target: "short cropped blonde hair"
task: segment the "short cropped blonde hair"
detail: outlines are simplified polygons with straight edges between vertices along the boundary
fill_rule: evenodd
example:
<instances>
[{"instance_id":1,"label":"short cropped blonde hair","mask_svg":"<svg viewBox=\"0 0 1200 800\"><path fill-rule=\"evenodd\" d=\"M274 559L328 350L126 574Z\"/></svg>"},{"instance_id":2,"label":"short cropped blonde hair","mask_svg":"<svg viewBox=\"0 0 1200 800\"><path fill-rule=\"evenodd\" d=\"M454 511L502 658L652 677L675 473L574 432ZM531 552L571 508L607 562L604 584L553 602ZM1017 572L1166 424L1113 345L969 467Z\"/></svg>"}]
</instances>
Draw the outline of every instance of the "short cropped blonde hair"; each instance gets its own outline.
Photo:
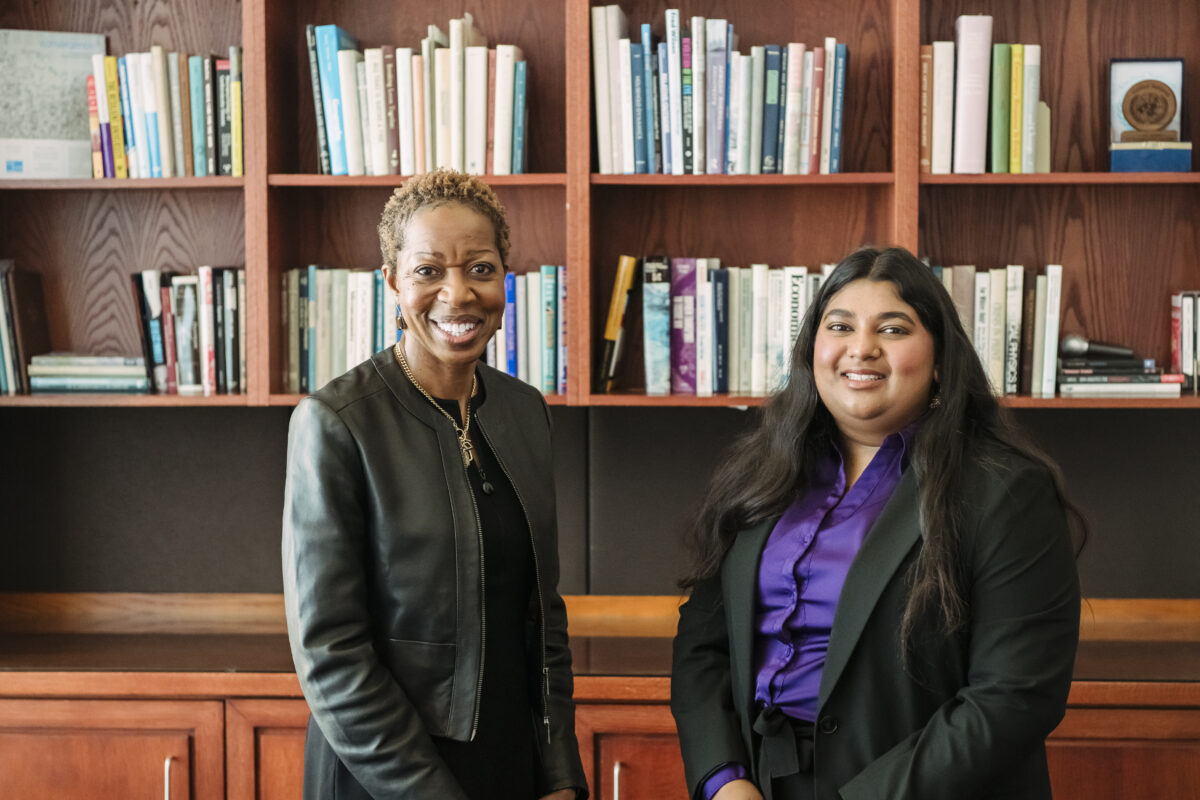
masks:
<instances>
[{"instance_id":1,"label":"short cropped blonde hair","mask_svg":"<svg viewBox=\"0 0 1200 800\"><path fill-rule=\"evenodd\" d=\"M450 204L461 204L492 220L495 231L496 246L503 266L507 269L510 246L510 230L503 206L493 189L477 177L444 168L408 178L402 186L396 189L385 205L378 228L383 263L392 269L396 267L398 254L405 246L404 236L407 225L417 212Z\"/></svg>"}]
</instances>

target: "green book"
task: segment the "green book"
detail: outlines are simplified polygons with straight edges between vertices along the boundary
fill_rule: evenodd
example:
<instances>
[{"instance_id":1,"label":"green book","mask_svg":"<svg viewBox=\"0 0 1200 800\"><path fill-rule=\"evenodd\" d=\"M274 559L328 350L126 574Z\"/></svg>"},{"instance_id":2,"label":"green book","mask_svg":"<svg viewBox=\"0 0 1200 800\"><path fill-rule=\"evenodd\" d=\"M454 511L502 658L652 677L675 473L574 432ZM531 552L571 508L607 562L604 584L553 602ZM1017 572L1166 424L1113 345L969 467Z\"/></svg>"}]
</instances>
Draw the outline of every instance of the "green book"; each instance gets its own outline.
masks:
<instances>
[{"instance_id":1,"label":"green book","mask_svg":"<svg viewBox=\"0 0 1200 800\"><path fill-rule=\"evenodd\" d=\"M991 140L990 157L990 173L1009 173L1010 139L1011 68L1011 44L993 44L991 76L990 136Z\"/></svg>"}]
</instances>

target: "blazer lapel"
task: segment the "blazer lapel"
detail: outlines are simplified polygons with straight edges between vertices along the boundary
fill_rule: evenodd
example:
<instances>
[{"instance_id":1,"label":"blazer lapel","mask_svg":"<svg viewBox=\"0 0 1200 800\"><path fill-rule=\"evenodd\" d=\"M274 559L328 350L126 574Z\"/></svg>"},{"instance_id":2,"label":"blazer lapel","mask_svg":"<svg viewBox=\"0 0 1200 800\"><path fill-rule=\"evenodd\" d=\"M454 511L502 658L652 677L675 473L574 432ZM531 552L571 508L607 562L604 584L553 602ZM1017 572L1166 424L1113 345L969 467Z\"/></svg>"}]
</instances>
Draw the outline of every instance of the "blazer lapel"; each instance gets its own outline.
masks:
<instances>
[{"instance_id":1,"label":"blazer lapel","mask_svg":"<svg viewBox=\"0 0 1200 800\"><path fill-rule=\"evenodd\" d=\"M740 532L732 544L722 567L722 582L734 680L733 691L744 695L744 709L752 706L754 683L752 676L752 663L757 584L757 565L767 538L778 518L771 518Z\"/></svg>"},{"instance_id":2,"label":"blazer lapel","mask_svg":"<svg viewBox=\"0 0 1200 800\"><path fill-rule=\"evenodd\" d=\"M858 640L881 594L920 535L917 489L914 469L908 469L870 531L851 566L840 594L832 628L818 695L818 708L823 707L846 666Z\"/></svg>"}]
</instances>

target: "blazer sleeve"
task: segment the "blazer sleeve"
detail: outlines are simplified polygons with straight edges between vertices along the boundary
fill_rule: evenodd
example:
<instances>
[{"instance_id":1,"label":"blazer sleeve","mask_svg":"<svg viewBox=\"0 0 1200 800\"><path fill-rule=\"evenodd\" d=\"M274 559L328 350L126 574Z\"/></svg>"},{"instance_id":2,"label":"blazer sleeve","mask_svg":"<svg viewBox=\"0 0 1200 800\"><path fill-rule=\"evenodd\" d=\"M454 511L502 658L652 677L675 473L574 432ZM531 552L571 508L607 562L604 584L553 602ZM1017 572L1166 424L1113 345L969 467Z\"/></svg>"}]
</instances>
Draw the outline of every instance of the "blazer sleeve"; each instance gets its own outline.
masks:
<instances>
[{"instance_id":1,"label":"blazer sleeve","mask_svg":"<svg viewBox=\"0 0 1200 800\"><path fill-rule=\"evenodd\" d=\"M671 709L676 722L690 797L697 797L704 780L720 765L735 763L751 767L733 698L728 630L722 594L720 573L696 585L688 601L681 606L677 634L674 640L671 687Z\"/></svg>"},{"instance_id":2,"label":"blazer sleeve","mask_svg":"<svg viewBox=\"0 0 1200 800\"><path fill-rule=\"evenodd\" d=\"M999 478L1005 485L973 512L974 527L965 543L971 556L968 663L965 685L937 710L925 726L881 756L839 790L843 800L930 800L985 796L997 780L1032 756L1063 717L1072 675L1080 621L1080 594L1074 554L1064 509L1046 471L1029 465Z\"/></svg>"},{"instance_id":3,"label":"blazer sleeve","mask_svg":"<svg viewBox=\"0 0 1200 800\"><path fill-rule=\"evenodd\" d=\"M378 657L372 642L363 554L366 549L365 479L356 441L339 416L322 401L306 397L292 415L289 432L282 544L285 610L292 653L300 683L313 716L331 747L355 778L374 798L431 797L466 799L462 789L439 756L413 705Z\"/></svg>"}]
</instances>

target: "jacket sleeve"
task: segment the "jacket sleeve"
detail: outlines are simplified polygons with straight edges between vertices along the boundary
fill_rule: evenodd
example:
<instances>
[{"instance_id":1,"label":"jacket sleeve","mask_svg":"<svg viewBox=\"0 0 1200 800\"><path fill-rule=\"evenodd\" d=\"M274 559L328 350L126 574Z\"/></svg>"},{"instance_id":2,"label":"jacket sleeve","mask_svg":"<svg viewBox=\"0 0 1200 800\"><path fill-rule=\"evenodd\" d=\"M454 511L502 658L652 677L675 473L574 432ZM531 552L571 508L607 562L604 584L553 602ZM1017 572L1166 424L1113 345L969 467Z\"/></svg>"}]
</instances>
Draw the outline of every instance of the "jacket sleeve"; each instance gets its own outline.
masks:
<instances>
[{"instance_id":1,"label":"jacket sleeve","mask_svg":"<svg viewBox=\"0 0 1200 800\"><path fill-rule=\"evenodd\" d=\"M1044 743L1063 716L1071 681L1080 620L1080 595L1074 555L1065 513L1047 473L1031 466L1001 478L1007 485L972 515L975 527L964 543L971 557L968 662L966 684L937 710L925 726L881 756L839 790L843 800L934 800L981 796Z\"/></svg>"},{"instance_id":2,"label":"jacket sleeve","mask_svg":"<svg viewBox=\"0 0 1200 800\"><path fill-rule=\"evenodd\" d=\"M365 479L356 441L337 414L319 400L306 397L292 415L289 433L282 546L286 618L294 663L308 705L325 738L356 780L375 798L432 797L465 799L465 794L439 756L413 705L377 656L372 642L363 554L366 550Z\"/></svg>"},{"instance_id":3,"label":"jacket sleeve","mask_svg":"<svg viewBox=\"0 0 1200 800\"><path fill-rule=\"evenodd\" d=\"M584 800L589 796L575 732L572 660L568 642L568 623L565 604L558 590L559 564L557 527L542 545L541 563L544 567L546 584L542 588L545 619L545 649L547 676L543 676L543 691L550 722L549 734L542 723L537 725L541 770L538 781L539 796L566 788L575 788L578 800ZM548 426L552 427L549 409L541 400Z\"/></svg>"},{"instance_id":4,"label":"jacket sleeve","mask_svg":"<svg viewBox=\"0 0 1200 800\"><path fill-rule=\"evenodd\" d=\"M696 584L688 601L681 606L677 633L674 639L671 688L671 709L676 722L690 797L698 797L703 782L718 766L734 763L751 767L733 702L729 638L721 588L720 573Z\"/></svg>"}]
</instances>

